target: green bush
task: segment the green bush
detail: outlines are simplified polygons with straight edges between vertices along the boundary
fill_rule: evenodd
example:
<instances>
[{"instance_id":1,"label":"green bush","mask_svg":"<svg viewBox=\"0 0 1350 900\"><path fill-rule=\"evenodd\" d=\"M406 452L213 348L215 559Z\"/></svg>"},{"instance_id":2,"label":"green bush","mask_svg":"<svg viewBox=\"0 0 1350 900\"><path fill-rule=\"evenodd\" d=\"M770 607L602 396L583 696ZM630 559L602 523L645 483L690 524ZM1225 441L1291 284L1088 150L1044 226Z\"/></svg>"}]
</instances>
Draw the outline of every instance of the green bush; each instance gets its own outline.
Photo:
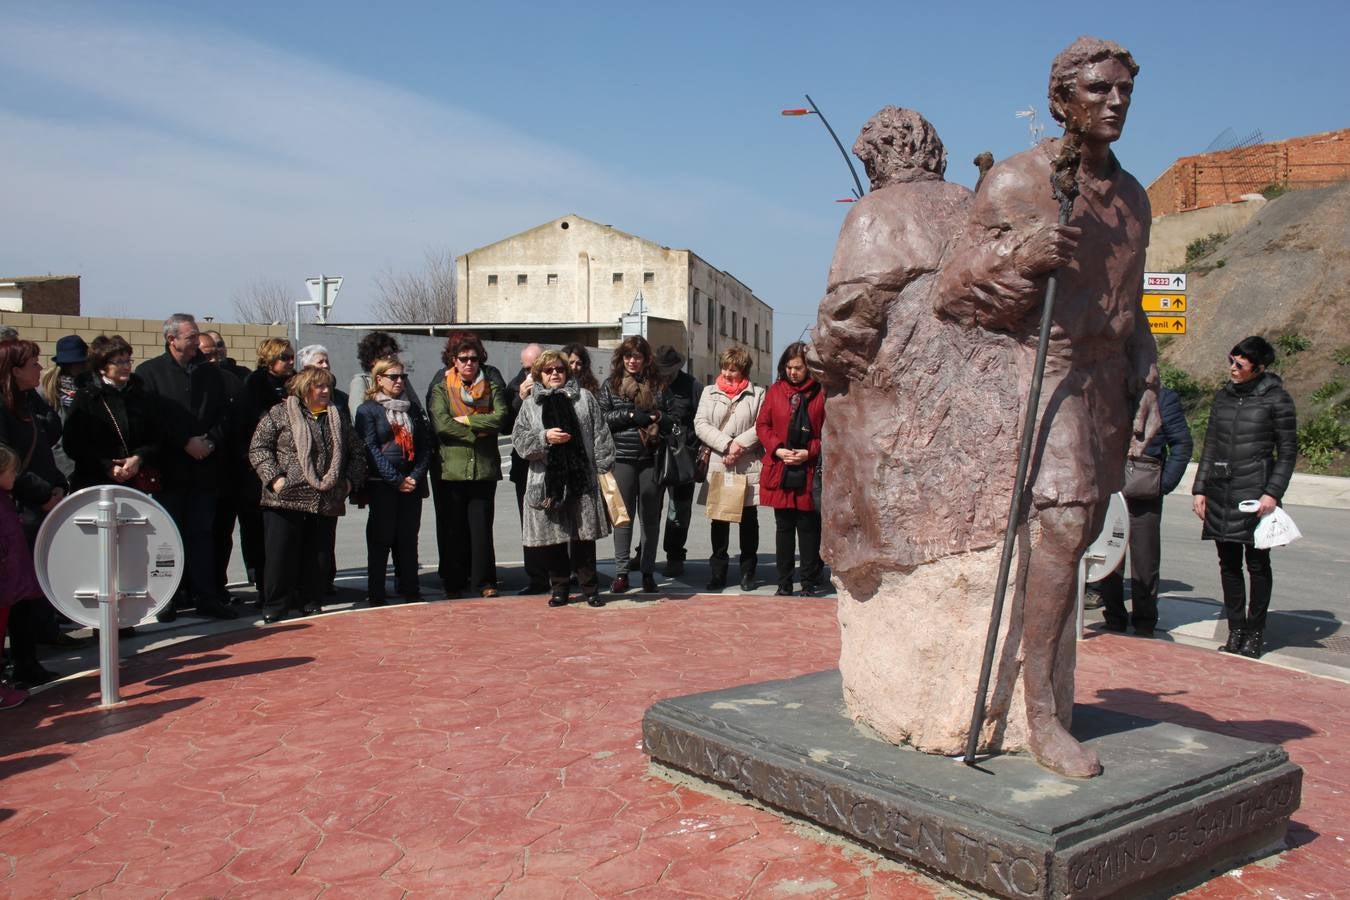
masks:
<instances>
[{"instance_id":1,"label":"green bush","mask_svg":"<svg viewBox=\"0 0 1350 900\"><path fill-rule=\"evenodd\" d=\"M1207 382L1196 378L1189 373L1168 362L1159 360L1159 374L1162 385L1176 392L1184 408L1188 410L1202 402L1208 402L1218 387L1218 382Z\"/></svg>"},{"instance_id":2,"label":"green bush","mask_svg":"<svg viewBox=\"0 0 1350 900\"><path fill-rule=\"evenodd\" d=\"M1335 363L1339 365L1350 365L1350 346L1341 347L1333 351L1332 358Z\"/></svg>"},{"instance_id":3,"label":"green bush","mask_svg":"<svg viewBox=\"0 0 1350 900\"><path fill-rule=\"evenodd\" d=\"M1289 189L1287 185L1271 183L1263 188L1259 192L1265 199L1272 200L1288 192Z\"/></svg>"},{"instance_id":4,"label":"green bush","mask_svg":"<svg viewBox=\"0 0 1350 900\"><path fill-rule=\"evenodd\" d=\"M1338 379L1333 378L1323 384L1315 391L1310 395L1313 402L1320 404L1330 400L1342 392L1345 386L1343 382Z\"/></svg>"},{"instance_id":5,"label":"green bush","mask_svg":"<svg viewBox=\"0 0 1350 900\"><path fill-rule=\"evenodd\" d=\"M1306 468L1316 471L1325 469L1338 454L1350 444L1350 425L1344 424L1332 410L1326 410L1310 420L1298 429L1298 440L1300 460Z\"/></svg>"},{"instance_id":6,"label":"green bush","mask_svg":"<svg viewBox=\"0 0 1350 900\"><path fill-rule=\"evenodd\" d=\"M1295 332L1289 332L1275 338L1274 343L1285 355L1293 355L1308 350L1312 345L1312 340Z\"/></svg>"},{"instance_id":7,"label":"green bush","mask_svg":"<svg viewBox=\"0 0 1350 900\"><path fill-rule=\"evenodd\" d=\"M1228 238L1229 234L1214 232L1203 238L1199 238L1191 242L1187 246L1185 254L1185 266L1188 267L1209 254Z\"/></svg>"}]
</instances>

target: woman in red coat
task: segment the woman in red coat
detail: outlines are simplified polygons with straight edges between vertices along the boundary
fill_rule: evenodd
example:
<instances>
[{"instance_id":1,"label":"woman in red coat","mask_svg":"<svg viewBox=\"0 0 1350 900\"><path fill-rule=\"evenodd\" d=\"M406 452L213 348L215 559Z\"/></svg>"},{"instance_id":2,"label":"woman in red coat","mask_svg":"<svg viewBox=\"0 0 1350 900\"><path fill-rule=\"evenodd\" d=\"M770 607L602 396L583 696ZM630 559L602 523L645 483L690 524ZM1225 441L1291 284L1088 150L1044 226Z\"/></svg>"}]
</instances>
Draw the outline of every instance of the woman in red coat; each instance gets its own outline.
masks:
<instances>
[{"instance_id":1,"label":"woman in red coat","mask_svg":"<svg viewBox=\"0 0 1350 900\"><path fill-rule=\"evenodd\" d=\"M822 561L819 554L822 517L813 497L821 448L820 438L825 416L825 396L821 386L808 375L805 344L797 341L786 348L778 361L778 379L767 391L755 428L765 453L760 482L760 504L774 509L776 530L776 555L779 596L792 596L794 544L800 553L802 593L808 595L825 591L821 581Z\"/></svg>"}]
</instances>

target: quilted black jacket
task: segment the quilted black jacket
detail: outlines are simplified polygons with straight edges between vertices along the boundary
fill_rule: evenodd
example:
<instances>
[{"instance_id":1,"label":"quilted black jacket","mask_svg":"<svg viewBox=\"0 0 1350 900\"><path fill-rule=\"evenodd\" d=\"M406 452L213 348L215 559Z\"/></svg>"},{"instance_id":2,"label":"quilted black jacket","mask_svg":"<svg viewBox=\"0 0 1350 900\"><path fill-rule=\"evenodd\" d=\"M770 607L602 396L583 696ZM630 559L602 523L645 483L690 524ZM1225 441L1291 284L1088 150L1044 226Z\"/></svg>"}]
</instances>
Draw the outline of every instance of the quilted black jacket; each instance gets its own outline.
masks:
<instances>
[{"instance_id":1,"label":"quilted black jacket","mask_svg":"<svg viewBox=\"0 0 1350 900\"><path fill-rule=\"evenodd\" d=\"M1268 372L1243 385L1227 383L1215 395L1192 493L1207 496L1207 510L1202 533L1202 538L1251 544L1258 515L1239 511L1239 502L1258 499L1265 493L1279 500L1289 485L1297 455L1297 429L1295 405L1278 375Z\"/></svg>"}]
</instances>

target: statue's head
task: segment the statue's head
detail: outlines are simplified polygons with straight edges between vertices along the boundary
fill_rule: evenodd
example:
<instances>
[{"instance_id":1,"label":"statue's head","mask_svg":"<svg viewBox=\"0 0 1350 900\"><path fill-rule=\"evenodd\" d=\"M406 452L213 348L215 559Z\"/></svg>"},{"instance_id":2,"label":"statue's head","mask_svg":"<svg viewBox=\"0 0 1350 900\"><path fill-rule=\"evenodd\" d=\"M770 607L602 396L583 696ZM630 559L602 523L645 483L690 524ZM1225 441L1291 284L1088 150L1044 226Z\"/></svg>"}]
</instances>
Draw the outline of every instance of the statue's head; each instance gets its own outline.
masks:
<instances>
[{"instance_id":1,"label":"statue's head","mask_svg":"<svg viewBox=\"0 0 1350 900\"><path fill-rule=\"evenodd\" d=\"M1058 54L1052 64L1049 85L1049 105L1052 116L1068 130L1090 139L1113 141L1120 136L1139 67L1128 50L1112 42L1089 36L1079 38Z\"/></svg>"},{"instance_id":2,"label":"statue's head","mask_svg":"<svg viewBox=\"0 0 1350 900\"><path fill-rule=\"evenodd\" d=\"M866 122L853 148L853 152L864 164L873 190L894 183L922 180L941 180L945 171L947 159L944 146L932 124L916 111L887 105Z\"/></svg>"}]
</instances>

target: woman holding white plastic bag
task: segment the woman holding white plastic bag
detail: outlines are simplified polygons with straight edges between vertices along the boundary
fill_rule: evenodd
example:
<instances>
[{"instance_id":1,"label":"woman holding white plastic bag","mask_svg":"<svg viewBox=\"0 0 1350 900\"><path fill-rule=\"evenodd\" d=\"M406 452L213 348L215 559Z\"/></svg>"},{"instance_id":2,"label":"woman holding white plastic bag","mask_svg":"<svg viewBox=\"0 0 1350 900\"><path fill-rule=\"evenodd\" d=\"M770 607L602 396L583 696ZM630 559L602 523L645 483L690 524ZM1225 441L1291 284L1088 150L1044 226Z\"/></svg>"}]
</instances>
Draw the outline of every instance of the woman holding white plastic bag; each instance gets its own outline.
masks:
<instances>
[{"instance_id":1,"label":"woman holding white plastic bag","mask_svg":"<svg viewBox=\"0 0 1350 900\"><path fill-rule=\"evenodd\" d=\"M1216 541L1229 635L1221 651L1259 659L1264 650L1263 635L1273 584L1269 549L1256 548L1253 534L1260 520L1274 512L1291 479L1297 455L1297 426L1295 405L1278 375L1266 370L1275 360L1275 349L1262 337L1250 336L1233 347L1228 356L1230 380L1215 395L1193 490L1193 510L1203 522L1202 539ZM1250 582L1250 597L1243 571L1244 554Z\"/></svg>"},{"instance_id":2,"label":"woman holding white plastic bag","mask_svg":"<svg viewBox=\"0 0 1350 900\"><path fill-rule=\"evenodd\" d=\"M764 389L748 381L753 359L743 347L735 346L724 351L720 360L720 373L714 384L705 387L694 418L695 433L708 452L708 481L719 471L745 476L747 484L739 528L739 570L741 589L746 591L754 590L759 538L757 510L759 474L762 467L763 449L756 432L755 424L764 398ZM705 590L720 591L726 587L729 564L730 521L712 520L711 525L712 554L710 559L711 577ZM706 503L709 488L707 482L701 488L699 502Z\"/></svg>"}]
</instances>

